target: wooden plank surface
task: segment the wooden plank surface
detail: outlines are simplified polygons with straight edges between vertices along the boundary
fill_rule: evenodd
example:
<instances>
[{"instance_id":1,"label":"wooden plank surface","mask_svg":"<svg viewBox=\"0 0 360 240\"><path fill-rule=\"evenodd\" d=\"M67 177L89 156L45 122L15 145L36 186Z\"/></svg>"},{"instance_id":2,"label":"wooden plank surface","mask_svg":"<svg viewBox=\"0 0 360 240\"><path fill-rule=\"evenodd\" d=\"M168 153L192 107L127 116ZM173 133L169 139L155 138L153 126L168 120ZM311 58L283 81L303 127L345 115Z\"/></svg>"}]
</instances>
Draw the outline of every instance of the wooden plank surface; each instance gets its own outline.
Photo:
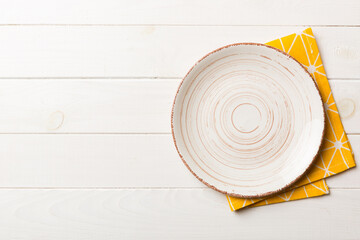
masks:
<instances>
[{"instance_id":1,"label":"wooden plank surface","mask_svg":"<svg viewBox=\"0 0 360 240\"><path fill-rule=\"evenodd\" d=\"M231 212L223 195L209 189L193 190L147 190L0 190L0 239L34 239L41 240L86 239L90 240L97 239L237 239L241 238L254 239L358 239L359 235L360 215L359 203L360 199L360 190L332 190L330 195L322 197L244 210L235 213Z\"/></svg>"},{"instance_id":2,"label":"wooden plank surface","mask_svg":"<svg viewBox=\"0 0 360 240\"><path fill-rule=\"evenodd\" d=\"M131 79L127 80L109 79L72 79L60 80L56 79L48 80L26 80L13 79L9 80L0 80L0 107L2 111L0 115L0 133L170 133L170 113L173 100L180 80Z\"/></svg>"},{"instance_id":3,"label":"wooden plank surface","mask_svg":"<svg viewBox=\"0 0 360 240\"><path fill-rule=\"evenodd\" d=\"M227 0L223 1L209 0L186 1L178 0L165 1L159 0L148 1L136 0L79 0L75 3L70 0L57 1L53 0L13 0L0 2L0 8L8 11L1 11L0 18L0 24L119 24L124 25L145 24L178 25L336 25L360 25L360 3L356 0L333 1L323 0L296 0L290 1L274 0L270 1L264 0Z\"/></svg>"},{"instance_id":4,"label":"wooden plank surface","mask_svg":"<svg viewBox=\"0 0 360 240\"><path fill-rule=\"evenodd\" d=\"M67 79L63 80L55 79L9 79L0 81L0 107L2 111L0 115L0 133L170 133L170 114L173 101L180 79ZM333 91L345 129L349 133L360 133L360 126L359 122L360 116L360 81L339 79L330 81Z\"/></svg>"},{"instance_id":5,"label":"wooden plank surface","mask_svg":"<svg viewBox=\"0 0 360 240\"><path fill-rule=\"evenodd\" d=\"M235 42L265 42L312 26L342 120L356 157L360 155L360 15L360 1L264 0L187 1L177 0L164 1L122 0L62 0L14 0L0 2L0 239L72 240L85 239L257 239L358 239L360 235L360 171L358 167L328 179L331 194L327 196L246 210L235 213L231 212L223 195L205 187L189 172L179 158L171 139L169 114L175 92L180 80L197 60L214 49Z\"/></svg>"},{"instance_id":6,"label":"wooden plank surface","mask_svg":"<svg viewBox=\"0 0 360 240\"><path fill-rule=\"evenodd\" d=\"M266 42L304 29L304 27L248 26L153 26L0 26L0 78L101 78L124 77L138 78L140 77L181 78L196 61L213 50L225 45L238 42ZM313 30L317 40L325 68L329 78L360 78L360 32L357 28L339 27L335 28L325 27L314 27Z\"/></svg>"},{"instance_id":7,"label":"wooden plank surface","mask_svg":"<svg viewBox=\"0 0 360 240\"><path fill-rule=\"evenodd\" d=\"M331 88L340 114L343 125L347 133L360 133L360 81L355 81L343 80L341 81L330 81Z\"/></svg>"},{"instance_id":8,"label":"wooden plank surface","mask_svg":"<svg viewBox=\"0 0 360 240\"><path fill-rule=\"evenodd\" d=\"M0 188L75 188L97 188L101 187L110 188L144 187L149 188L164 188L204 187L186 168L177 154L170 134L96 134L1 134L0 141ZM356 168L344 173L344 177L334 176L334 180L330 183L330 187L341 188L360 188L360 169ZM349 138L356 156L360 156L360 135L351 135Z\"/></svg>"}]
</instances>

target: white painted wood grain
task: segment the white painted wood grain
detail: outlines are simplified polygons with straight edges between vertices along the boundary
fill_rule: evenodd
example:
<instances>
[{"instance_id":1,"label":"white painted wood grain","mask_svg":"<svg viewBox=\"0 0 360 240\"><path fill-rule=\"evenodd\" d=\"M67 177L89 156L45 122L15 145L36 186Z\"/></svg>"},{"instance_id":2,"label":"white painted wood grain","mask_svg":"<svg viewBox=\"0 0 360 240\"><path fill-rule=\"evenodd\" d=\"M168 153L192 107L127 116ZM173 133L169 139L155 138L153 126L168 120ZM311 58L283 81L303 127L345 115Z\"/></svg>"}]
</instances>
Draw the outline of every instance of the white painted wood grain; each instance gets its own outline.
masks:
<instances>
[{"instance_id":1,"label":"white painted wood grain","mask_svg":"<svg viewBox=\"0 0 360 240\"><path fill-rule=\"evenodd\" d=\"M73 79L59 80L55 79L47 80L25 80L0 80L0 126L0 133L129 133L170 133L170 113L173 100L180 80L131 79L127 80L109 79L89 79L85 80Z\"/></svg>"},{"instance_id":2,"label":"white painted wood grain","mask_svg":"<svg viewBox=\"0 0 360 240\"><path fill-rule=\"evenodd\" d=\"M279 0L268 1L264 0L229 0L223 1L209 0L186 1L176 0L167 1L155 0L151 1L137 0L93 0L89 1L83 0L74 2L69 0L56 1L40 0L14 0L10 1L0 1L1 12L0 17L0 24L155 24L210 25L331 25L360 25L360 4L357 0L334 1L320 0L316 1L306 0L283 1Z\"/></svg>"},{"instance_id":3,"label":"white painted wood grain","mask_svg":"<svg viewBox=\"0 0 360 240\"><path fill-rule=\"evenodd\" d=\"M45 188L102 187L120 188L135 187L151 187L160 188L167 187L171 188L178 187L204 187L187 169L177 154L170 134L140 134L136 135L100 134L83 134L79 135L67 134L0 134L0 187L5 188L36 187ZM360 176L358 168L350 170L343 178L336 176L329 186L339 188L360 188ZM360 156L360 135L351 135L350 140L356 156Z\"/></svg>"},{"instance_id":4,"label":"white painted wood grain","mask_svg":"<svg viewBox=\"0 0 360 240\"><path fill-rule=\"evenodd\" d=\"M203 186L186 168L178 156L169 134L163 135L125 135L107 134L95 135L91 134L79 135L40 135L6 134L0 136L0 187L184 187Z\"/></svg>"},{"instance_id":5,"label":"white painted wood grain","mask_svg":"<svg viewBox=\"0 0 360 240\"><path fill-rule=\"evenodd\" d=\"M0 2L0 187L18 189L0 189L0 239L62 239L252 239L358 239L360 235L360 169L356 168L328 179L331 195L231 213L224 196L203 186L186 168L177 155L169 133L169 111L178 83L192 64L205 54L223 45L243 41L264 42L304 29L306 24L313 27L328 76L336 81L331 81L334 94L346 131L355 134L349 137L356 156L360 156L360 143L359 82L345 79L360 79L360 2L356 0L336 1L318 0L268 1L264 0L192 1L91 0L85 1L12 0ZM119 189L25 189L21 188L101 188L121 188Z\"/></svg>"},{"instance_id":6,"label":"white painted wood grain","mask_svg":"<svg viewBox=\"0 0 360 240\"><path fill-rule=\"evenodd\" d=\"M341 81L330 81L331 86L336 103L346 132L351 133L360 133L360 81L355 81L343 80Z\"/></svg>"},{"instance_id":7,"label":"white painted wood grain","mask_svg":"<svg viewBox=\"0 0 360 240\"><path fill-rule=\"evenodd\" d=\"M13 79L9 80L0 80L0 133L170 133L170 114L173 101L180 79L67 79L63 80L55 79ZM360 95L360 81L339 79L330 81L334 94L347 133L360 133Z\"/></svg>"},{"instance_id":8,"label":"white painted wood grain","mask_svg":"<svg viewBox=\"0 0 360 240\"><path fill-rule=\"evenodd\" d=\"M213 26L97 26L0 26L0 78L54 78L89 77L93 78L102 77L183 77L189 69L196 61L209 52L221 46L237 42L266 42L304 29L304 27L282 27L272 26L266 27L254 26L250 27L242 26L231 26L225 27ZM324 65L330 78L360 78L360 32L357 28L335 27L314 27L313 30L318 42Z\"/></svg>"},{"instance_id":9,"label":"white painted wood grain","mask_svg":"<svg viewBox=\"0 0 360 240\"><path fill-rule=\"evenodd\" d=\"M209 189L193 190L20 190L0 190L0 239L35 239L39 240L88 239L199 239L331 239L357 239L360 234L360 209L359 205L360 197L360 190L331 190L331 194L322 197L244 210L234 213L230 211L225 197L221 194Z\"/></svg>"}]
</instances>

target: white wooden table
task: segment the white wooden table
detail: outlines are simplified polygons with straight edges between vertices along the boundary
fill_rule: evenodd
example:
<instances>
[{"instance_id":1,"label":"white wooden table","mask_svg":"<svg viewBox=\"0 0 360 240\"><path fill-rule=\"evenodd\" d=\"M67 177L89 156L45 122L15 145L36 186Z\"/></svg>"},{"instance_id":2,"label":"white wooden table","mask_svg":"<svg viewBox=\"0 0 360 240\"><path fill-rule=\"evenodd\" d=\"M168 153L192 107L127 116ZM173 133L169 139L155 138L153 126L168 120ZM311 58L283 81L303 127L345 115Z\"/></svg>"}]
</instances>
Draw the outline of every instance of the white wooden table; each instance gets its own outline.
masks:
<instances>
[{"instance_id":1,"label":"white wooden table","mask_svg":"<svg viewBox=\"0 0 360 240\"><path fill-rule=\"evenodd\" d=\"M177 0L162 1L158 0L65 0L59 1L37 0L0 1L0 235L1 239L162 239L360 239L360 170L356 168L327 181L332 193L328 196L257 208L231 213L224 196L205 187L194 178L179 159L172 142L170 131L170 109L176 89L182 77L193 63L209 51L227 44L244 41L265 42L311 26L317 39L324 63L343 122L356 156L360 155L360 1L295 0L291 1L243 0L216 1L204 0L185 1Z\"/></svg>"}]
</instances>

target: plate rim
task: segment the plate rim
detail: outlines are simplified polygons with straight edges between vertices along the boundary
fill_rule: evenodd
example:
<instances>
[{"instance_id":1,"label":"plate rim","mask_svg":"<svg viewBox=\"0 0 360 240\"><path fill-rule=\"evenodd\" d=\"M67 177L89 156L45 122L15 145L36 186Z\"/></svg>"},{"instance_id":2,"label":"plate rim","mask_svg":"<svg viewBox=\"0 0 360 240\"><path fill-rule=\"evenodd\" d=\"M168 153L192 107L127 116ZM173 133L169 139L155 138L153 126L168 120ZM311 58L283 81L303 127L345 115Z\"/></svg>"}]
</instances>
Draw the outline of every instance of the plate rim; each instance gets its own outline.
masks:
<instances>
[{"instance_id":1,"label":"plate rim","mask_svg":"<svg viewBox=\"0 0 360 240\"><path fill-rule=\"evenodd\" d=\"M221 193L225 194L229 196L243 198L258 198L271 196L285 191L304 176L306 175L313 165L320 152L321 147L323 143L325 132L325 125L326 119L324 106L320 91L315 81L311 75L305 67L297 60L289 54L279 49L262 43L248 42L242 42L240 43L235 43L226 45L222 47L216 49L210 52L197 61L188 71L181 81L178 87L173 101L171 113L171 129L172 137L176 150L182 161L190 172L201 182L207 186ZM190 167L180 152L177 144L175 135L174 130L174 113L176 101L177 97L182 86L184 82L187 77L193 70L198 64L206 58L215 53L226 48L235 47L240 45L248 45L266 47L272 49L285 56L295 61L304 71L311 79L317 92L322 104L321 105L323 121L323 127L321 136L319 144L317 147L317 151L313 158L303 173L302 173L289 183L284 186L284 187L271 191L260 194L247 195L227 192L228 191L221 190L214 186L208 183L203 179L196 174Z\"/></svg>"}]
</instances>

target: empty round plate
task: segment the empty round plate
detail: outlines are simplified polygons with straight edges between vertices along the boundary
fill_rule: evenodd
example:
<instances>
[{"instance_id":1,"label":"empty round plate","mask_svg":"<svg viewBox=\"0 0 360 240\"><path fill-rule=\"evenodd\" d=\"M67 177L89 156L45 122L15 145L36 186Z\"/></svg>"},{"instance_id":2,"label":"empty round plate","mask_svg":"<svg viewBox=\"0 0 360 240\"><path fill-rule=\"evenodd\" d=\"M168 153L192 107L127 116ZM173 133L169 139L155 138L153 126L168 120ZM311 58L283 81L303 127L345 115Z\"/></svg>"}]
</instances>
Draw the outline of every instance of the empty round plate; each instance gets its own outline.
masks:
<instances>
[{"instance_id":1,"label":"empty round plate","mask_svg":"<svg viewBox=\"0 0 360 240\"><path fill-rule=\"evenodd\" d=\"M311 165L319 150L324 133L325 119L322 101L316 85L311 76L300 63L282 51L262 44L248 43L240 43L226 46L212 52L195 64L182 81L175 98L172 113L172 132L176 148L181 158L191 172L201 181L210 187L228 195L247 198L267 196L285 189L301 177Z\"/></svg>"}]
</instances>

